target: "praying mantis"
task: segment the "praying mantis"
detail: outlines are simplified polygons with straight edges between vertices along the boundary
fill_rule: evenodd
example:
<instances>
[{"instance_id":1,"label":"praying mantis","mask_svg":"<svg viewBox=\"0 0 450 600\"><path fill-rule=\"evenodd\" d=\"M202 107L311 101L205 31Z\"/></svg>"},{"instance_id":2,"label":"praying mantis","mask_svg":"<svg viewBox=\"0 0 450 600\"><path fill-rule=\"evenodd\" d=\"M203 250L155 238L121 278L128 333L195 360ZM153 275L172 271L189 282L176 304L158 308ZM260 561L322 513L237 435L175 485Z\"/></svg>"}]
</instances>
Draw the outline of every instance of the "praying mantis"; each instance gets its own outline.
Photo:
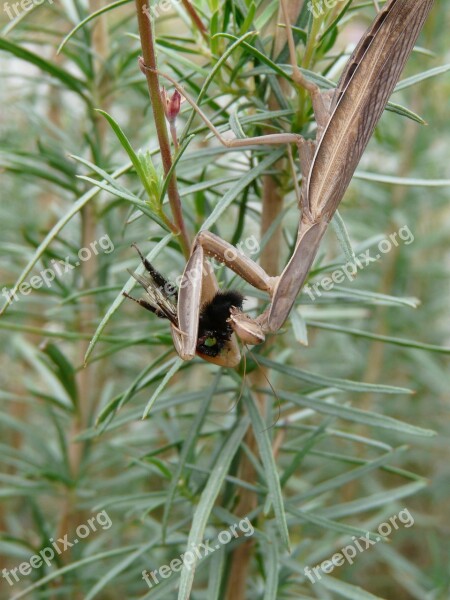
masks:
<instances>
[{"instance_id":1,"label":"praying mantis","mask_svg":"<svg viewBox=\"0 0 450 600\"><path fill-rule=\"evenodd\" d=\"M182 359L190 360L197 355L207 361L226 367L237 367L241 358L235 334L247 345L261 344L267 335L276 333L284 324L307 277L327 228L349 185L355 170L391 95L433 4L433 0L390 0L380 11L353 51L334 91L324 91L305 77L297 65L295 43L289 23L286 0L280 0L284 16L294 83L306 89L310 95L317 127L316 140L306 140L299 135L287 132L252 138L226 140L172 77L165 76L196 110L224 146L236 148L264 144L293 144L297 146L301 164L302 184L299 202L300 215L296 243L292 256L279 276L269 276L260 266L223 239L208 231L200 231L193 242L191 253L184 270L179 290L171 289L163 276L141 255L147 275L133 275L145 290L145 299L134 300L158 316L170 320L174 348ZM255 319L242 311L243 297L235 291L220 291L208 258L216 259L257 289L267 293L270 299L268 307Z\"/></svg>"}]
</instances>

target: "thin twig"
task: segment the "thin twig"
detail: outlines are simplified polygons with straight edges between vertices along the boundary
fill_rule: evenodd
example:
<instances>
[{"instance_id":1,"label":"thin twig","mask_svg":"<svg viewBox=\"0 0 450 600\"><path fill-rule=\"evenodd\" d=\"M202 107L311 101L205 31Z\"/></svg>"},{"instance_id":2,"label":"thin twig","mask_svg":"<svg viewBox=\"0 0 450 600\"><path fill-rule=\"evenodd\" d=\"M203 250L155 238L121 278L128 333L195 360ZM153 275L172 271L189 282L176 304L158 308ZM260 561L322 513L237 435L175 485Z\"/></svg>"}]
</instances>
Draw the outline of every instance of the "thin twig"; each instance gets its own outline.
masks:
<instances>
[{"instance_id":1,"label":"thin twig","mask_svg":"<svg viewBox=\"0 0 450 600\"><path fill-rule=\"evenodd\" d=\"M189 0L180 0L183 6L189 15L194 25L200 32L205 39L207 39L207 31L203 23L195 9Z\"/></svg>"},{"instance_id":2,"label":"thin twig","mask_svg":"<svg viewBox=\"0 0 450 600\"><path fill-rule=\"evenodd\" d=\"M136 6L144 64L150 68L145 71L158 139L164 171L166 177L172 166L172 158L169 138L167 130L164 106L161 95L158 75L156 74L157 65L152 21L147 0L136 0ZM176 177L174 172L169 183L167 192L170 206L174 221L179 233L180 245L186 258L190 253L190 240L184 222Z\"/></svg>"}]
</instances>

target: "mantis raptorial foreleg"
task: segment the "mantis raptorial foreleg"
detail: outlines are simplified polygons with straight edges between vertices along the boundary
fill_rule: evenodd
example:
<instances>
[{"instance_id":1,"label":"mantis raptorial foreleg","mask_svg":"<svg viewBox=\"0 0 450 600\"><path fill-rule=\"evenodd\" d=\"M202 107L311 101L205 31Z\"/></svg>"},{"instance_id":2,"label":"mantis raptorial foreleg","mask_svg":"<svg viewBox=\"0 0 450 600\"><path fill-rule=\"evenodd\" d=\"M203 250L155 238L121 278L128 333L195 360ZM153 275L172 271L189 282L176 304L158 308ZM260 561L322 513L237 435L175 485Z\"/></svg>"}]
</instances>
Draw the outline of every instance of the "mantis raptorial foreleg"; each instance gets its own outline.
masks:
<instances>
[{"instance_id":1,"label":"mantis raptorial foreleg","mask_svg":"<svg viewBox=\"0 0 450 600\"><path fill-rule=\"evenodd\" d=\"M191 256L186 265L180 286L178 302L178 317L180 330L186 333L183 343L183 353L186 358L192 358L196 353L197 332L199 319L199 313L203 296L204 274L207 267L207 257L217 259L254 287L267 293L272 297L279 277L271 277L257 264L226 241L210 232L202 231L196 237L193 246ZM264 335L260 327L256 325L248 331L247 343L255 343L263 341ZM247 327L248 319L244 316L241 328Z\"/></svg>"},{"instance_id":2,"label":"mantis raptorial foreleg","mask_svg":"<svg viewBox=\"0 0 450 600\"><path fill-rule=\"evenodd\" d=\"M316 142L312 140L305 140L301 135L293 133L286 132L275 134L270 134L254 137L228 139L224 137L198 105L175 79L168 74L157 71L159 75L168 80L193 108L222 145L227 148L248 148L252 146L267 145L296 145L301 159L302 173L304 178L309 173L316 147ZM300 206L303 214L309 214L309 208L303 201L303 195L298 193L298 186L294 185L297 194L300 198ZM147 68L143 64L141 68Z\"/></svg>"},{"instance_id":3,"label":"mantis raptorial foreleg","mask_svg":"<svg viewBox=\"0 0 450 600\"><path fill-rule=\"evenodd\" d=\"M297 134L286 132L278 134L270 134L256 137L252 137L241 139L228 139L223 136L197 104L174 78L169 75L158 70L155 70L158 74L172 83L176 90L183 96L218 139L222 145L228 148L242 148L254 145L269 145L292 144L301 145L304 141L303 137ZM287 37L291 63L293 72L292 77L294 82L309 92L311 96L316 121L319 126L325 125L329 119L329 110L331 99L329 91L322 92L318 86L305 77L298 66L296 58L295 43L289 21L286 0L280 0L286 25ZM141 62L140 65L142 69L151 69Z\"/></svg>"},{"instance_id":4,"label":"mantis raptorial foreleg","mask_svg":"<svg viewBox=\"0 0 450 600\"><path fill-rule=\"evenodd\" d=\"M256 145L302 144L304 140L303 137L297 134L286 132L275 134L271 134L254 137L227 139L220 132L198 105L195 101L175 79L169 75L156 69L156 73L165 79L167 79L192 107L223 146L227 148L245 148ZM143 68L150 69L144 65Z\"/></svg>"}]
</instances>

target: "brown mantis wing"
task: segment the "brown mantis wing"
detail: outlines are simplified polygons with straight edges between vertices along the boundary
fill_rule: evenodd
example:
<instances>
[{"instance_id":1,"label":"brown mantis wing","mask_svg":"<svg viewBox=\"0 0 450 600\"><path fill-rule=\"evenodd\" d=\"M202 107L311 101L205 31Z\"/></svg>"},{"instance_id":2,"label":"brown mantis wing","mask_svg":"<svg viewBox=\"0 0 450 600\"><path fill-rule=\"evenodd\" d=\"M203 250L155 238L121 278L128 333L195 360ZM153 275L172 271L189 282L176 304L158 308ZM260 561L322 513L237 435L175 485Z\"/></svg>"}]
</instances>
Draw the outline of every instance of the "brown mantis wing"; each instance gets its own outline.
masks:
<instances>
[{"instance_id":1,"label":"brown mantis wing","mask_svg":"<svg viewBox=\"0 0 450 600\"><path fill-rule=\"evenodd\" d=\"M269 331L277 331L285 321L308 274L327 226L334 214L351 180L355 170L391 95L431 8L434 0L391 0L379 14L354 51L339 82L331 104L331 114L317 142L313 158L309 149L311 165L302 193L303 212L298 234L296 250L282 274L275 290L270 308L262 317L262 326Z\"/></svg>"},{"instance_id":2,"label":"brown mantis wing","mask_svg":"<svg viewBox=\"0 0 450 600\"><path fill-rule=\"evenodd\" d=\"M392 93L433 3L433 0L391 0L363 37L351 58L341 78L333 100L330 120L319 142L307 186L306 196L312 216L333 215L349 184L356 168Z\"/></svg>"}]
</instances>

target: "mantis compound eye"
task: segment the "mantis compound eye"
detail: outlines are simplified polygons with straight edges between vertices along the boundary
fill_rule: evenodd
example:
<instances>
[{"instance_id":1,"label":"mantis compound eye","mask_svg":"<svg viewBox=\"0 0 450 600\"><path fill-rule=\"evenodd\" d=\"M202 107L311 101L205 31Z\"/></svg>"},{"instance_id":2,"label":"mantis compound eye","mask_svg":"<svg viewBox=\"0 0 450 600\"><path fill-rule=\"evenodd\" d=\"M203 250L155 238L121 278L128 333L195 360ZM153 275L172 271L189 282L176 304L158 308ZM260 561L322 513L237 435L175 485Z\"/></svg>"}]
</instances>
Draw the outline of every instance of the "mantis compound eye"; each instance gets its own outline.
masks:
<instances>
[{"instance_id":1,"label":"mantis compound eye","mask_svg":"<svg viewBox=\"0 0 450 600\"><path fill-rule=\"evenodd\" d=\"M221 354L226 345L230 340L233 333L233 328L229 320L231 312L234 308L241 309L243 304L244 298L240 293L230 290L218 292L211 301L207 303L202 307L199 320L199 324L197 344L197 353L211 357L216 357Z\"/></svg>"},{"instance_id":2,"label":"mantis compound eye","mask_svg":"<svg viewBox=\"0 0 450 600\"><path fill-rule=\"evenodd\" d=\"M197 347L197 351L204 355L211 357L215 357L219 355L226 341L227 341L222 334L221 336L220 333L221 332L207 331L198 338Z\"/></svg>"}]
</instances>

